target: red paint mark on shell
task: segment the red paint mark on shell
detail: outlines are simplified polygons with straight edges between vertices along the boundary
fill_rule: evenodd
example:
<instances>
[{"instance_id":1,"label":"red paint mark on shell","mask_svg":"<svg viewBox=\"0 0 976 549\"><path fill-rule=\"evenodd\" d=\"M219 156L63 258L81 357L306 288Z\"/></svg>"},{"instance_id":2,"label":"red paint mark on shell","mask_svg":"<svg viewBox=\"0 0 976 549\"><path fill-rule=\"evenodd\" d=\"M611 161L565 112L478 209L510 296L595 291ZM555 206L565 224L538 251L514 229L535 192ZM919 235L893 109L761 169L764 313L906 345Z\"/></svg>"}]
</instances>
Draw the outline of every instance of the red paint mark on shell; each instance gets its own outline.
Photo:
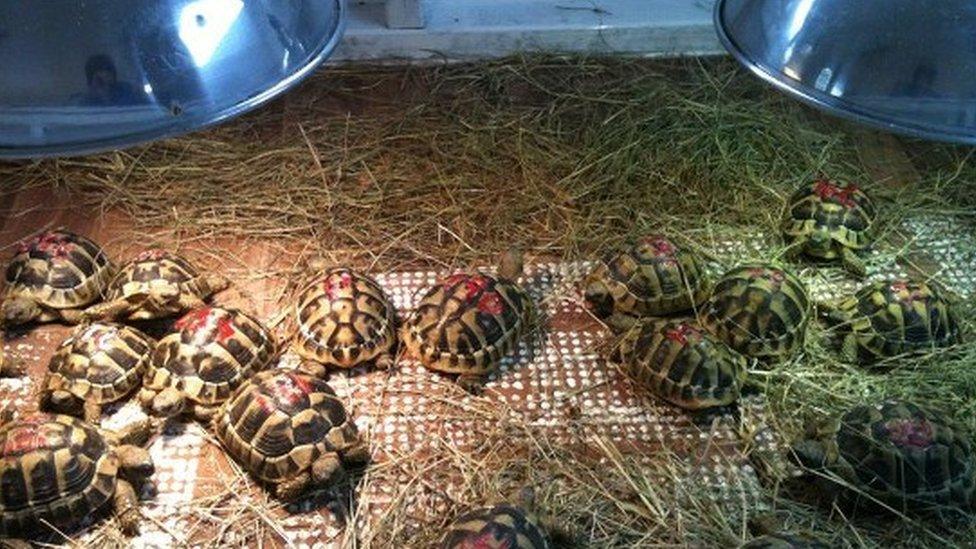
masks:
<instances>
[{"instance_id":1,"label":"red paint mark on shell","mask_svg":"<svg viewBox=\"0 0 976 549\"><path fill-rule=\"evenodd\" d=\"M912 448L925 449L932 445L934 438L934 430L932 424L928 421L922 418L907 418L903 419L894 419L885 423L885 427L888 432L889 439L896 445L905 448Z\"/></svg>"},{"instance_id":2,"label":"red paint mark on shell","mask_svg":"<svg viewBox=\"0 0 976 549\"><path fill-rule=\"evenodd\" d=\"M922 291L917 288L910 288L908 281L898 281L891 283L889 287L892 293L894 293L896 298L904 302L912 302L923 299L925 297Z\"/></svg>"},{"instance_id":3,"label":"red paint mark on shell","mask_svg":"<svg viewBox=\"0 0 976 549\"><path fill-rule=\"evenodd\" d=\"M273 397L278 401L290 406L295 406L312 391L311 384L305 379L294 374L286 374L274 378L269 390Z\"/></svg>"},{"instance_id":4,"label":"red paint mark on shell","mask_svg":"<svg viewBox=\"0 0 976 549\"><path fill-rule=\"evenodd\" d=\"M72 249L73 244L66 235L58 233L46 232L38 235L32 238L21 242L18 246L18 253L28 253L32 251L38 251L49 257L58 258L63 258L69 255Z\"/></svg>"},{"instance_id":5,"label":"red paint mark on shell","mask_svg":"<svg viewBox=\"0 0 976 549\"><path fill-rule=\"evenodd\" d=\"M149 249L145 250L136 256L135 260L140 262L147 261L158 261L166 257L168 255L165 251L158 249Z\"/></svg>"},{"instance_id":6,"label":"red paint mark on shell","mask_svg":"<svg viewBox=\"0 0 976 549\"><path fill-rule=\"evenodd\" d=\"M665 335L669 340L674 341L682 345L687 345L690 339L697 343L701 338L701 331L685 322L675 328L667 330Z\"/></svg>"},{"instance_id":7,"label":"red paint mark on shell","mask_svg":"<svg viewBox=\"0 0 976 549\"><path fill-rule=\"evenodd\" d=\"M651 247L654 253L655 257L673 257L677 251L676 247L666 238L662 236L652 236L644 239L644 243Z\"/></svg>"},{"instance_id":8,"label":"red paint mark on shell","mask_svg":"<svg viewBox=\"0 0 976 549\"><path fill-rule=\"evenodd\" d=\"M848 208L854 207L856 203L853 197L854 193L858 191L858 187L853 184L843 187L837 185L825 179L821 179L816 181L814 189L814 193L823 200L836 202Z\"/></svg>"},{"instance_id":9,"label":"red paint mark on shell","mask_svg":"<svg viewBox=\"0 0 976 549\"><path fill-rule=\"evenodd\" d=\"M472 275L462 273L449 276L444 281L444 285L453 288L461 284L465 285L466 300L470 302L479 297L480 293L487 289L490 284L490 280L486 277L481 275Z\"/></svg>"},{"instance_id":10,"label":"red paint mark on shell","mask_svg":"<svg viewBox=\"0 0 976 549\"><path fill-rule=\"evenodd\" d=\"M101 328L91 327L88 334L86 336L94 339L95 347L100 350L106 350L110 348L112 340L116 338L118 333L117 329L113 327L105 328Z\"/></svg>"},{"instance_id":11,"label":"red paint mark on shell","mask_svg":"<svg viewBox=\"0 0 976 549\"><path fill-rule=\"evenodd\" d=\"M340 291L349 289L353 283L352 275L348 272L344 271L343 272L330 275L322 282L324 291L330 300L338 299Z\"/></svg>"},{"instance_id":12,"label":"red paint mark on shell","mask_svg":"<svg viewBox=\"0 0 976 549\"><path fill-rule=\"evenodd\" d=\"M495 315L501 314L505 310L505 305L500 295L495 291L483 293L479 299L477 305L478 310L484 313Z\"/></svg>"},{"instance_id":13,"label":"red paint mark on shell","mask_svg":"<svg viewBox=\"0 0 976 549\"><path fill-rule=\"evenodd\" d=\"M8 433L2 451L5 456L16 454L21 454L47 447L51 441L45 432L40 422L26 423L23 422ZM48 418L44 418L45 423Z\"/></svg>"},{"instance_id":14,"label":"red paint mark on shell","mask_svg":"<svg viewBox=\"0 0 976 549\"><path fill-rule=\"evenodd\" d=\"M219 343L224 343L235 334L235 329L232 320L224 315L220 315L211 307L203 307L187 314L175 323L174 328L191 333L196 336L202 333L207 341L215 340Z\"/></svg>"},{"instance_id":15,"label":"red paint mark on shell","mask_svg":"<svg viewBox=\"0 0 976 549\"><path fill-rule=\"evenodd\" d=\"M514 549L509 539L505 539L499 540L492 529L480 534L476 537L469 537L457 545L458 549Z\"/></svg>"},{"instance_id":16,"label":"red paint mark on shell","mask_svg":"<svg viewBox=\"0 0 976 549\"><path fill-rule=\"evenodd\" d=\"M750 277L769 280L775 288L779 287L785 279L785 276L783 272L778 270L761 267L757 268L752 268L747 271Z\"/></svg>"}]
</instances>

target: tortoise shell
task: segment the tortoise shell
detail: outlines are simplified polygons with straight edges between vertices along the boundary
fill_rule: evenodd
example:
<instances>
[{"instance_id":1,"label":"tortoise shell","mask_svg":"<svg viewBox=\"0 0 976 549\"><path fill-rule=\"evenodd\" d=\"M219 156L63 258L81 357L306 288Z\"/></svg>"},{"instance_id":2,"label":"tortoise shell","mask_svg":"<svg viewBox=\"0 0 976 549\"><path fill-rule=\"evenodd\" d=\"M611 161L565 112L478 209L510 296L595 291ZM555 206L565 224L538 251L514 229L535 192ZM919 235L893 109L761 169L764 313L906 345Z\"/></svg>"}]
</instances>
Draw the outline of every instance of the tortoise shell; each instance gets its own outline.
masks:
<instances>
[{"instance_id":1,"label":"tortoise shell","mask_svg":"<svg viewBox=\"0 0 976 549\"><path fill-rule=\"evenodd\" d=\"M85 326L80 326L58 347L50 361L45 386L47 391L63 390L83 400L91 400L98 404L114 402L128 395L142 384L143 375L147 369L151 352L155 343L150 337L131 327L107 323L95 323Z\"/></svg>"},{"instance_id":2,"label":"tortoise shell","mask_svg":"<svg viewBox=\"0 0 976 549\"><path fill-rule=\"evenodd\" d=\"M531 302L527 295L515 282L481 273L463 273L450 276L437 283L422 297L403 329L403 340L410 351L427 367L434 370L454 374L485 374L496 368L502 357L512 352L527 329L531 312Z\"/></svg>"},{"instance_id":3,"label":"tortoise shell","mask_svg":"<svg viewBox=\"0 0 976 549\"><path fill-rule=\"evenodd\" d=\"M355 424L332 388L322 380L296 371L262 371L239 387L223 407L215 420L216 435L230 455L259 480L269 483L279 483L308 472L316 460L328 453L338 453L341 458L344 452L361 443Z\"/></svg>"},{"instance_id":4,"label":"tortoise shell","mask_svg":"<svg viewBox=\"0 0 976 549\"><path fill-rule=\"evenodd\" d=\"M865 405L852 408L837 421L829 422L813 434L813 438L793 447L804 466L830 469L844 480L873 497L897 508L919 510L930 507L947 507L971 508L976 502L976 458L973 451L970 434L954 428L939 415L908 402L888 401L878 405ZM810 452L811 446L820 451Z\"/></svg>"},{"instance_id":5,"label":"tortoise shell","mask_svg":"<svg viewBox=\"0 0 976 549\"><path fill-rule=\"evenodd\" d=\"M961 334L958 321L952 307L935 286L920 281L904 280L894 280L871 283L862 288L852 297L842 302L831 316L836 321L844 322L841 328L849 332L844 339L844 353L850 360L872 361L877 359L949 346L961 342Z\"/></svg>"},{"instance_id":6,"label":"tortoise shell","mask_svg":"<svg viewBox=\"0 0 976 549\"><path fill-rule=\"evenodd\" d=\"M105 295L105 304L134 298L138 296L160 296L166 299L144 299L120 316L130 320L143 320L161 318L180 313L186 309L180 303L179 296L194 296L201 301L222 288L214 288L208 277L203 275L183 257L163 250L151 249L142 252L122 267L109 283Z\"/></svg>"},{"instance_id":7,"label":"tortoise shell","mask_svg":"<svg viewBox=\"0 0 976 549\"><path fill-rule=\"evenodd\" d=\"M794 534L778 533L773 533L760 536L740 546L740 549L829 549L829 546L813 538Z\"/></svg>"},{"instance_id":8,"label":"tortoise shell","mask_svg":"<svg viewBox=\"0 0 976 549\"><path fill-rule=\"evenodd\" d=\"M708 295L708 283L700 258L688 250L678 248L667 238L660 236L645 237L627 248L612 252L605 256L584 281L584 298L595 315L605 318L615 313L634 316L665 315L691 309L702 302Z\"/></svg>"},{"instance_id":9,"label":"tortoise shell","mask_svg":"<svg viewBox=\"0 0 976 549\"><path fill-rule=\"evenodd\" d=\"M715 336L737 352L757 358L774 360L786 358L802 345L810 313L811 306L805 287L801 281L789 272L766 265L744 265L731 270L717 282L711 296L704 306L703 325Z\"/></svg>"},{"instance_id":10,"label":"tortoise shell","mask_svg":"<svg viewBox=\"0 0 976 549\"><path fill-rule=\"evenodd\" d=\"M380 286L371 278L346 268L337 268L329 271L306 285L299 293L295 311L298 328L294 346L297 353L303 357L328 366L347 369L375 360L382 355L389 353L396 341L394 308Z\"/></svg>"},{"instance_id":11,"label":"tortoise shell","mask_svg":"<svg viewBox=\"0 0 976 549\"><path fill-rule=\"evenodd\" d=\"M154 348L144 382L145 389L156 391L173 388L183 393L189 401L207 406L222 404L238 386L255 373L269 366L275 354L275 344L270 332L255 319L239 310L214 307L204 307L188 313L175 323L176 331L163 337Z\"/></svg>"},{"instance_id":12,"label":"tortoise shell","mask_svg":"<svg viewBox=\"0 0 976 549\"><path fill-rule=\"evenodd\" d=\"M113 267L102 249L92 241L82 236L63 230L56 230L42 233L19 244L5 274L6 285L5 298L25 297L48 309L73 309L82 307L96 301L100 296L112 274Z\"/></svg>"},{"instance_id":13,"label":"tortoise shell","mask_svg":"<svg viewBox=\"0 0 976 549\"><path fill-rule=\"evenodd\" d=\"M109 502L115 490L119 460L111 446L94 427L74 417L61 415L34 414L0 426L0 478L3 488L0 492L0 537L17 537L46 529L45 521L60 529L70 528Z\"/></svg>"},{"instance_id":14,"label":"tortoise shell","mask_svg":"<svg viewBox=\"0 0 976 549\"><path fill-rule=\"evenodd\" d=\"M628 373L635 382L659 397L683 408L694 410L731 404L738 399L740 390L745 380L747 364L745 357L733 351L723 343L686 321L673 320L667 321L659 320L642 323L623 337L619 345L621 361Z\"/></svg>"},{"instance_id":15,"label":"tortoise shell","mask_svg":"<svg viewBox=\"0 0 976 549\"><path fill-rule=\"evenodd\" d=\"M811 256L826 259L838 258L844 249L863 250L869 246L873 238L873 226L877 213L871 200L857 185L846 182L835 182L822 179L800 186L790 198L783 221L782 228L787 244Z\"/></svg>"},{"instance_id":16,"label":"tortoise shell","mask_svg":"<svg viewBox=\"0 0 976 549\"><path fill-rule=\"evenodd\" d=\"M483 548L512 549L542 549L551 547L547 534L540 525L536 517L519 507L503 504L474 510L458 517L450 526L441 543L441 549Z\"/></svg>"}]
</instances>

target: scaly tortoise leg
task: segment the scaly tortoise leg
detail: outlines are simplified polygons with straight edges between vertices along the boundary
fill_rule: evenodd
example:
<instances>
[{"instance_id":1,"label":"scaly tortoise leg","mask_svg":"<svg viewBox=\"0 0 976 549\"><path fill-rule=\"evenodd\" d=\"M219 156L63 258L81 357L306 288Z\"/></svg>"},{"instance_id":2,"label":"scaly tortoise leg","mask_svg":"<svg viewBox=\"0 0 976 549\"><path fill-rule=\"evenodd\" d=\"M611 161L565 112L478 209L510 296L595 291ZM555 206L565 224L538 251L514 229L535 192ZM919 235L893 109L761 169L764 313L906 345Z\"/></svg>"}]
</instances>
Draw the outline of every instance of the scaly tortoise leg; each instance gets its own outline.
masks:
<instances>
[{"instance_id":1,"label":"scaly tortoise leg","mask_svg":"<svg viewBox=\"0 0 976 549\"><path fill-rule=\"evenodd\" d=\"M457 379L457 384L463 389L471 394L478 395L482 393L484 389L484 384L487 378L485 375L477 374L460 374Z\"/></svg>"},{"instance_id":2,"label":"scaly tortoise leg","mask_svg":"<svg viewBox=\"0 0 976 549\"><path fill-rule=\"evenodd\" d=\"M75 325L90 322L89 318L85 315L85 311L81 309L61 309L56 311L60 320L65 323Z\"/></svg>"},{"instance_id":3,"label":"scaly tortoise leg","mask_svg":"<svg viewBox=\"0 0 976 549\"><path fill-rule=\"evenodd\" d=\"M283 501L293 501L300 498L311 484L311 472L303 472L302 474L287 480L281 482L274 487L274 491L277 498Z\"/></svg>"},{"instance_id":4,"label":"scaly tortoise leg","mask_svg":"<svg viewBox=\"0 0 976 549\"><path fill-rule=\"evenodd\" d=\"M85 421L94 425L100 424L102 412L102 406L98 403L92 400L86 400L83 406L83 416Z\"/></svg>"},{"instance_id":5,"label":"scaly tortoise leg","mask_svg":"<svg viewBox=\"0 0 976 549\"><path fill-rule=\"evenodd\" d=\"M120 524L122 531L129 536L133 536L139 534L139 524L141 517L139 510L139 501L138 496L133 486L129 481L122 479L117 479L115 492L113 497L114 505L114 510Z\"/></svg>"},{"instance_id":6,"label":"scaly tortoise leg","mask_svg":"<svg viewBox=\"0 0 976 549\"><path fill-rule=\"evenodd\" d=\"M127 299L120 299L122 298L94 305L84 310L82 314L85 321L112 320L130 314L136 307Z\"/></svg>"},{"instance_id":7,"label":"scaly tortoise leg","mask_svg":"<svg viewBox=\"0 0 976 549\"><path fill-rule=\"evenodd\" d=\"M846 270L859 278L863 278L868 274L863 260L852 250L846 247L842 247L840 251L842 264Z\"/></svg>"},{"instance_id":8,"label":"scaly tortoise leg","mask_svg":"<svg viewBox=\"0 0 976 549\"><path fill-rule=\"evenodd\" d=\"M198 404L192 404L189 411L192 417L206 425L210 425L213 421L219 409L219 406L209 406Z\"/></svg>"},{"instance_id":9,"label":"scaly tortoise leg","mask_svg":"<svg viewBox=\"0 0 976 549\"><path fill-rule=\"evenodd\" d=\"M344 474L344 469L339 455L335 452L330 452L322 455L312 464L310 481L313 486L325 488L331 480Z\"/></svg>"}]
</instances>

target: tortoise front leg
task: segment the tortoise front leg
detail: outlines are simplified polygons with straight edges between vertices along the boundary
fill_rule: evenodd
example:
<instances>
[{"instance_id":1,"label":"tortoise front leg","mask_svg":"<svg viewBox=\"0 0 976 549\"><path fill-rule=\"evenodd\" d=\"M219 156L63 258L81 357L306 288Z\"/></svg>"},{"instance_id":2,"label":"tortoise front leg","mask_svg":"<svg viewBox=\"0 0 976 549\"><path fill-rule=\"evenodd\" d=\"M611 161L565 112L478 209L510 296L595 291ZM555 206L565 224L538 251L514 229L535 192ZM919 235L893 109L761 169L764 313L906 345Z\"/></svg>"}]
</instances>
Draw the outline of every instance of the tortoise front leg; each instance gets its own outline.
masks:
<instances>
[{"instance_id":1,"label":"tortoise front leg","mask_svg":"<svg viewBox=\"0 0 976 549\"><path fill-rule=\"evenodd\" d=\"M277 498L283 501L294 501L302 496L311 483L311 473L303 473L295 477L281 482L274 487L274 491Z\"/></svg>"},{"instance_id":2,"label":"tortoise front leg","mask_svg":"<svg viewBox=\"0 0 976 549\"><path fill-rule=\"evenodd\" d=\"M85 322L89 322L89 318L85 315L85 311L81 309L60 309L56 311L57 319L65 323L74 325L75 324L80 324Z\"/></svg>"},{"instance_id":3,"label":"tortoise front leg","mask_svg":"<svg viewBox=\"0 0 976 549\"><path fill-rule=\"evenodd\" d=\"M478 395L482 393L484 389L484 384L487 378L485 375L477 374L461 374L457 379L457 384L463 389L471 394Z\"/></svg>"},{"instance_id":4,"label":"tortoise front leg","mask_svg":"<svg viewBox=\"0 0 976 549\"><path fill-rule=\"evenodd\" d=\"M206 306L206 302L196 295L188 293L181 293L176 300L176 305L180 311L192 310Z\"/></svg>"},{"instance_id":5,"label":"tortoise front leg","mask_svg":"<svg viewBox=\"0 0 976 549\"><path fill-rule=\"evenodd\" d=\"M122 428L110 433L114 442L120 445L130 445L142 447L146 445L151 437L154 430L152 420L145 418L145 419L132 423Z\"/></svg>"},{"instance_id":6,"label":"tortoise front leg","mask_svg":"<svg viewBox=\"0 0 976 549\"><path fill-rule=\"evenodd\" d=\"M139 534L139 524L141 517L139 510L139 501L138 496L132 484L126 480L122 479L117 479L115 492L113 497L114 505L114 510L120 524L122 531L129 536L133 536Z\"/></svg>"},{"instance_id":7,"label":"tortoise front leg","mask_svg":"<svg viewBox=\"0 0 976 549\"><path fill-rule=\"evenodd\" d=\"M114 300L94 305L85 309L82 314L87 321L108 319L112 320L120 317L127 316L137 307L127 299L120 298Z\"/></svg>"},{"instance_id":8,"label":"tortoise front leg","mask_svg":"<svg viewBox=\"0 0 976 549\"><path fill-rule=\"evenodd\" d=\"M847 271L853 274L858 278L862 278L866 276L867 272L864 262L854 251L846 247L842 247L840 250L842 264Z\"/></svg>"},{"instance_id":9,"label":"tortoise front leg","mask_svg":"<svg viewBox=\"0 0 976 549\"><path fill-rule=\"evenodd\" d=\"M222 291L226 289L231 285L228 279L218 274L205 274L202 280L204 288L204 295L211 295Z\"/></svg>"},{"instance_id":10,"label":"tortoise front leg","mask_svg":"<svg viewBox=\"0 0 976 549\"><path fill-rule=\"evenodd\" d=\"M0 377L22 377L27 374L26 369L21 362L13 359L6 355L3 350L3 346L2 335L0 335Z\"/></svg>"},{"instance_id":11,"label":"tortoise front leg","mask_svg":"<svg viewBox=\"0 0 976 549\"><path fill-rule=\"evenodd\" d=\"M205 425L211 425L219 409L219 406L210 406L199 404L192 404L189 411L191 416Z\"/></svg>"},{"instance_id":12,"label":"tortoise front leg","mask_svg":"<svg viewBox=\"0 0 976 549\"><path fill-rule=\"evenodd\" d=\"M83 416L86 422L96 425L100 424L102 413L102 405L92 400L86 400L83 406Z\"/></svg>"},{"instance_id":13,"label":"tortoise front leg","mask_svg":"<svg viewBox=\"0 0 976 549\"><path fill-rule=\"evenodd\" d=\"M344 471L340 456L335 451L321 456L312 464L311 473L311 483L315 486L325 488L334 477L343 475Z\"/></svg>"}]
</instances>

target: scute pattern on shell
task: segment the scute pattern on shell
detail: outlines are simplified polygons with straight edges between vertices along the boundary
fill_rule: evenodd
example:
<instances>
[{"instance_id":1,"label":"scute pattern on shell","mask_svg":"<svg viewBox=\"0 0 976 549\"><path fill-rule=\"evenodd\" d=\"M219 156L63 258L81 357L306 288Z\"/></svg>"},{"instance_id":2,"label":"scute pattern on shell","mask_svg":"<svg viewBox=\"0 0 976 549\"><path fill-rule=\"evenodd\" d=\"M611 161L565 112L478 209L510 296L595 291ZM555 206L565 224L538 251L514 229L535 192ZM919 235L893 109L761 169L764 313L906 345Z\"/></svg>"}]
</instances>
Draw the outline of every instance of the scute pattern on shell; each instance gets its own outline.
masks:
<instances>
[{"instance_id":1,"label":"scute pattern on shell","mask_svg":"<svg viewBox=\"0 0 976 549\"><path fill-rule=\"evenodd\" d=\"M189 312L176 323L177 331L162 338L153 351L144 384L147 389L159 391L171 387L184 393L189 400L205 405L216 405L225 401L242 382L269 365L276 351L273 337L257 320L239 310L214 307L205 307Z\"/></svg>"},{"instance_id":2,"label":"scute pattern on shell","mask_svg":"<svg viewBox=\"0 0 976 549\"><path fill-rule=\"evenodd\" d=\"M803 283L793 275L781 269L764 265L744 265L730 271L717 282L712 294L704 307L703 325L715 336L737 352L753 357L773 360L786 358L802 345L810 315L811 304Z\"/></svg>"},{"instance_id":3,"label":"scute pattern on shell","mask_svg":"<svg viewBox=\"0 0 976 549\"><path fill-rule=\"evenodd\" d=\"M493 548L520 549L546 549L551 547L547 535L533 515L518 507L504 504L474 510L458 517L450 526L441 543L441 549Z\"/></svg>"},{"instance_id":4,"label":"scute pattern on shell","mask_svg":"<svg viewBox=\"0 0 976 549\"><path fill-rule=\"evenodd\" d=\"M298 328L294 348L299 355L327 366L348 369L373 360L390 350L396 341L394 308L380 286L371 278L346 268L339 268L328 271L305 286L299 294L295 312Z\"/></svg>"},{"instance_id":5,"label":"scute pattern on shell","mask_svg":"<svg viewBox=\"0 0 976 549\"><path fill-rule=\"evenodd\" d=\"M5 297L25 296L32 299L44 306L54 309L68 309L82 307L98 299L112 274L113 266L99 246L85 237L64 230L56 230L43 233L21 243L5 272L6 288Z\"/></svg>"},{"instance_id":6,"label":"scute pattern on shell","mask_svg":"<svg viewBox=\"0 0 976 549\"><path fill-rule=\"evenodd\" d=\"M615 312L635 316L663 315L688 310L701 303L708 295L708 281L702 264L698 256L687 250L679 248L666 238L656 236L645 238L623 249L614 251L604 256L592 273L583 281L584 297L594 313L601 317L607 317Z\"/></svg>"},{"instance_id":7,"label":"scute pattern on shell","mask_svg":"<svg viewBox=\"0 0 976 549\"><path fill-rule=\"evenodd\" d=\"M517 284L481 273L452 275L439 282L424 295L403 328L403 339L409 350L429 368L439 371L458 374L484 374L495 368L503 356L513 351L526 329L531 312L531 300Z\"/></svg>"},{"instance_id":8,"label":"scute pattern on shell","mask_svg":"<svg viewBox=\"0 0 976 549\"><path fill-rule=\"evenodd\" d=\"M970 509L976 502L976 461L970 435L951 426L939 415L908 402L889 401L877 406L860 406L853 408L821 434L827 449L827 467L872 496L897 508L917 509L932 506L953 506Z\"/></svg>"},{"instance_id":9,"label":"scute pattern on shell","mask_svg":"<svg viewBox=\"0 0 976 549\"><path fill-rule=\"evenodd\" d=\"M838 246L858 250L865 249L872 241L872 227L877 214L871 199L856 185L848 182L834 182L821 179L801 186L791 197L782 227L788 245L795 245L811 256L830 259L838 256Z\"/></svg>"},{"instance_id":10,"label":"scute pattern on shell","mask_svg":"<svg viewBox=\"0 0 976 549\"><path fill-rule=\"evenodd\" d=\"M683 408L694 410L730 404L738 399L740 390L745 380L747 364L746 359L710 335L685 321L673 320L644 321L624 336L619 345L621 361L626 371L636 383L659 397Z\"/></svg>"},{"instance_id":11,"label":"scute pattern on shell","mask_svg":"<svg viewBox=\"0 0 976 549\"><path fill-rule=\"evenodd\" d=\"M119 400L141 385L143 376L148 367L149 357L155 342L148 336L134 328L118 324L103 323L77 327L72 335L59 346L49 363L46 390L64 390L80 398L102 404Z\"/></svg>"},{"instance_id":12,"label":"scute pattern on shell","mask_svg":"<svg viewBox=\"0 0 976 549\"><path fill-rule=\"evenodd\" d=\"M867 361L950 346L961 341L961 331L953 308L936 287L924 282L907 280L893 280L872 283L860 289L853 297L842 302L838 307L838 319L844 322L841 329L849 332L849 342L845 342L845 352L852 358Z\"/></svg>"},{"instance_id":13,"label":"scute pattern on shell","mask_svg":"<svg viewBox=\"0 0 976 549\"><path fill-rule=\"evenodd\" d=\"M65 528L77 523L107 503L114 492L119 460L96 428L73 417L61 415L35 414L0 426L0 481L4 489L0 492L0 537L18 537L41 529L45 520L59 528Z\"/></svg>"},{"instance_id":14,"label":"scute pattern on shell","mask_svg":"<svg viewBox=\"0 0 976 549\"><path fill-rule=\"evenodd\" d=\"M301 373L289 371L264 371L238 388L222 409L215 421L215 433L229 454L256 477L265 482L280 482L306 472L318 458L327 453L342 452L359 442L359 436L354 423L331 387L324 381Z\"/></svg>"}]
</instances>

